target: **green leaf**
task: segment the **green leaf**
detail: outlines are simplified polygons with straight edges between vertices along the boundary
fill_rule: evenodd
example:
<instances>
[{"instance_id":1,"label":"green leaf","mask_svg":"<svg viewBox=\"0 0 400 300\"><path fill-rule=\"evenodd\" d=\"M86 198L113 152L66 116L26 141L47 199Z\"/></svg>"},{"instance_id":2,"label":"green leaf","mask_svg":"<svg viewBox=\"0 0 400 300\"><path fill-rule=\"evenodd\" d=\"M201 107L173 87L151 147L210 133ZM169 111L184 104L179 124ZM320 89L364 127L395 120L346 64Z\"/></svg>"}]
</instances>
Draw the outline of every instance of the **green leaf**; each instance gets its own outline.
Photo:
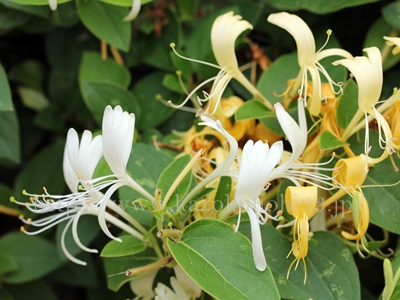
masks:
<instances>
[{"instance_id":1,"label":"green leaf","mask_svg":"<svg viewBox=\"0 0 400 300\"><path fill-rule=\"evenodd\" d=\"M294 258L293 254L286 258L291 249L291 242L271 225L268 224L261 227L262 237L266 259L274 277L282 299L360 299L360 286L357 268L351 253L347 247L342 243L340 239L333 234L328 232L315 232L309 243L309 251L305 261L307 266L307 280L304 286L304 269L301 260L297 269L292 268L288 280L286 278L289 267ZM250 223L241 221L239 230L250 238L251 234Z\"/></svg>"},{"instance_id":2,"label":"green leaf","mask_svg":"<svg viewBox=\"0 0 400 300\"><path fill-rule=\"evenodd\" d=\"M117 85L109 83L101 82L82 82L82 94L85 102L98 124L101 125L103 116L104 110L107 105L111 105L113 107L120 104L124 111L128 111L130 113L134 113L136 117L136 123L140 122L141 110L136 97L132 93L125 89Z\"/></svg>"},{"instance_id":3,"label":"green leaf","mask_svg":"<svg viewBox=\"0 0 400 300\"><path fill-rule=\"evenodd\" d=\"M218 185L218 186L214 199L214 208L218 211L222 210L229 202L230 201L230 197L232 186L232 181L231 177L227 176L222 176Z\"/></svg>"},{"instance_id":4,"label":"green leaf","mask_svg":"<svg viewBox=\"0 0 400 300\"><path fill-rule=\"evenodd\" d=\"M46 148L33 157L26 165L24 169L19 174L16 180L15 189L17 193L27 190L28 192L42 194L43 192L42 187L46 187L49 193L54 195L63 193L65 186L62 168L64 145L64 141L57 141L56 143Z\"/></svg>"},{"instance_id":5,"label":"green leaf","mask_svg":"<svg viewBox=\"0 0 400 300\"><path fill-rule=\"evenodd\" d=\"M42 7L30 5L23 5L18 3L17 4L18 0L0 0L0 3L6 7L12 9L29 14L35 16L43 18L47 18L49 11L48 7ZM46 0L47 4L48 6L48 2Z\"/></svg>"},{"instance_id":6,"label":"green leaf","mask_svg":"<svg viewBox=\"0 0 400 300\"><path fill-rule=\"evenodd\" d=\"M157 72L144 77L136 83L132 91L139 101L140 106L142 111L146 112L142 117L137 125L139 129L143 129L155 127L159 125L169 118L174 111L172 108L160 102L156 97L160 95L166 100L173 99L175 98L175 94L171 93L168 89L159 84L154 84L163 82L164 73Z\"/></svg>"},{"instance_id":7,"label":"green leaf","mask_svg":"<svg viewBox=\"0 0 400 300\"><path fill-rule=\"evenodd\" d=\"M283 55L276 59L262 74L260 78L257 83L257 88L263 96L267 98L271 103L275 103L279 102L283 100L283 96L279 96L284 93L287 88L288 81L297 77L300 70L297 60L297 53L292 53Z\"/></svg>"},{"instance_id":8,"label":"green leaf","mask_svg":"<svg viewBox=\"0 0 400 300\"><path fill-rule=\"evenodd\" d=\"M354 80L350 80L346 82L343 88L343 94L340 98L338 106L336 112L336 116L338 124L341 128L346 129L350 123L352 119L358 110L358 89L357 85Z\"/></svg>"},{"instance_id":9,"label":"green leaf","mask_svg":"<svg viewBox=\"0 0 400 300\"><path fill-rule=\"evenodd\" d=\"M34 89L27 87L20 86L17 89L23 103L25 107L29 108L36 111L40 111L44 109L49 105L49 101L43 93Z\"/></svg>"},{"instance_id":10,"label":"green leaf","mask_svg":"<svg viewBox=\"0 0 400 300\"><path fill-rule=\"evenodd\" d=\"M109 58L105 60L102 59L100 54L93 52L84 52L80 67L79 74L79 79L81 86L85 82L98 82L109 83L117 85L123 88L128 88L131 80L131 76L128 69L120 65L113 60Z\"/></svg>"},{"instance_id":11,"label":"green leaf","mask_svg":"<svg viewBox=\"0 0 400 300\"><path fill-rule=\"evenodd\" d=\"M15 259L6 253L0 253L0 275L6 274L6 273L10 272L15 271L18 269L18 265Z\"/></svg>"},{"instance_id":12,"label":"green leaf","mask_svg":"<svg viewBox=\"0 0 400 300\"><path fill-rule=\"evenodd\" d=\"M0 111L0 160L2 160L16 164L20 162L20 143L19 126L16 113L15 111Z\"/></svg>"},{"instance_id":13,"label":"green leaf","mask_svg":"<svg viewBox=\"0 0 400 300\"><path fill-rule=\"evenodd\" d=\"M284 10L295 11L303 9L307 10L316 14L325 14L335 12L348 7L358 6L361 5L378 1L379 0L338 0L334 1L316 0L301 0L297 1L287 0L264 0L264 2L280 10Z\"/></svg>"},{"instance_id":14,"label":"green leaf","mask_svg":"<svg viewBox=\"0 0 400 300\"><path fill-rule=\"evenodd\" d=\"M320 140L320 149L323 150L331 150L336 149L343 146L348 145L348 143L340 141L339 139L330 132L328 131L324 131L321 133Z\"/></svg>"},{"instance_id":15,"label":"green leaf","mask_svg":"<svg viewBox=\"0 0 400 300\"><path fill-rule=\"evenodd\" d=\"M187 172L183 178L181 178L179 183L172 192L172 194L170 190L175 182L175 181L182 173L185 167L187 166L191 159L190 155L186 154L176 159L169 164L161 174L157 182L157 188L161 189L162 197L163 201L165 201L164 197L169 193L170 195L167 206L171 207L179 204L182 199L188 191L192 181L193 177L191 169Z\"/></svg>"},{"instance_id":16,"label":"green leaf","mask_svg":"<svg viewBox=\"0 0 400 300\"><path fill-rule=\"evenodd\" d=\"M386 5L382 8L382 14L385 21L395 28L400 30L400 18L399 14L400 8L400 3L396 1L397 2L393 2Z\"/></svg>"},{"instance_id":17,"label":"green leaf","mask_svg":"<svg viewBox=\"0 0 400 300\"><path fill-rule=\"evenodd\" d=\"M38 236L30 236L20 233L13 232L3 236L0 240L0 253L10 256L18 265L18 270L10 273L4 274L4 281L10 283L23 283L42 277L58 267L60 265L60 261L55 250L55 246L46 240Z\"/></svg>"},{"instance_id":18,"label":"green leaf","mask_svg":"<svg viewBox=\"0 0 400 300\"><path fill-rule=\"evenodd\" d=\"M145 250L146 247L144 243L135 237L130 235L127 235L118 237L123 241L121 242L113 240L107 243L104 247L101 253L101 257L119 257L123 256L134 255L141 252Z\"/></svg>"},{"instance_id":19,"label":"green leaf","mask_svg":"<svg viewBox=\"0 0 400 300\"><path fill-rule=\"evenodd\" d=\"M48 0L12 0L13 2L25 5L44 5L48 6L49 5ZM59 4L64 3L71 1L72 0L57 0L58 5Z\"/></svg>"},{"instance_id":20,"label":"green leaf","mask_svg":"<svg viewBox=\"0 0 400 300\"><path fill-rule=\"evenodd\" d=\"M275 117L275 113L272 112L259 101L257 100L248 100L250 101L246 101L243 105L239 107L235 114L235 120L238 121L253 119L257 119L271 116Z\"/></svg>"},{"instance_id":21,"label":"green leaf","mask_svg":"<svg viewBox=\"0 0 400 300\"><path fill-rule=\"evenodd\" d=\"M119 6L127 7L131 7L132 5L132 0L100 0L100 1L114 5ZM141 5L143 5L155 1L153 0L141 0Z\"/></svg>"},{"instance_id":22,"label":"green leaf","mask_svg":"<svg viewBox=\"0 0 400 300\"><path fill-rule=\"evenodd\" d=\"M175 259L188 275L208 293L218 299L279 299L279 295L269 267L263 272L258 271L254 264L252 253L252 248L249 240L239 233L235 233L231 226L225 223L211 219L202 219L194 222L185 228L181 240L175 243L170 240L166 241Z\"/></svg>"},{"instance_id":23,"label":"green leaf","mask_svg":"<svg viewBox=\"0 0 400 300\"><path fill-rule=\"evenodd\" d=\"M119 257L109 258L103 258L104 266L107 277L107 287L113 291L118 291L123 284L133 279L134 277L125 275L126 271L129 269L144 266L153 263L157 260L150 251L146 251L134 256Z\"/></svg>"},{"instance_id":24,"label":"green leaf","mask_svg":"<svg viewBox=\"0 0 400 300\"><path fill-rule=\"evenodd\" d=\"M56 295L49 286L48 284L43 281L36 281L20 285L7 285L7 288L13 297L11 298L15 300L19 299L42 300L56 300L58 299Z\"/></svg>"},{"instance_id":25,"label":"green leaf","mask_svg":"<svg viewBox=\"0 0 400 300\"><path fill-rule=\"evenodd\" d=\"M10 81L15 81L38 91L43 91L43 85L44 81L45 71L44 67L40 61L36 60L26 60L14 66L9 73Z\"/></svg>"},{"instance_id":26,"label":"green leaf","mask_svg":"<svg viewBox=\"0 0 400 300\"><path fill-rule=\"evenodd\" d=\"M128 14L128 10L123 7L118 7L100 2L96 0L76 0L78 13L82 22L95 36L101 40L103 40L121 50L128 51L130 47L131 33L131 24L122 20Z\"/></svg>"},{"instance_id":27,"label":"green leaf","mask_svg":"<svg viewBox=\"0 0 400 300\"><path fill-rule=\"evenodd\" d=\"M172 160L173 159L169 156L151 146L140 143L134 143L127 166L127 173L140 185L153 196L157 185L156 184L160 175ZM140 194L127 187L121 187L119 190L120 199L127 200L135 200L142 197Z\"/></svg>"},{"instance_id":28,"label":"green leaf","mask_svg":"<svg viewBox=\"0 0 400 300\"><path fill-rule=\"evenodd\" d=\"M0 63L0 111L12 111L14 110L12 101L10 88L8 82L7 75L2 65Z\"/></svg>"}]
</instances>

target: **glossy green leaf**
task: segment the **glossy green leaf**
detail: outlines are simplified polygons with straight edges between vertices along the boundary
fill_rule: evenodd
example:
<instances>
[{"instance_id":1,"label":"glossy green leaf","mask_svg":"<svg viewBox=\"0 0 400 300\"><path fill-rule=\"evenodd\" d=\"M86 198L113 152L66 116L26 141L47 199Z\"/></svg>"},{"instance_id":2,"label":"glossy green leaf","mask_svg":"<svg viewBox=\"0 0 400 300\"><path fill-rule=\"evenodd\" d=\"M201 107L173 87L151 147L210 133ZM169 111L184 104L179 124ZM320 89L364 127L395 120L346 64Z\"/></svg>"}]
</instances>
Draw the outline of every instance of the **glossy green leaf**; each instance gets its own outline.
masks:
<instances>
[{"instance_id":1,"label":"glossy green leaf","mask_svg":"<svg viewBox=\"0 0 400 300\"><path fill-rule=\"evenodd\" d=\"M251 245L248 239L247 239L239 233L235 233L231 226L225 223L211 219L202 219L190 224L184 231L181 240L175 243L170 240L167 243L172 254L178 263L192 279L198 283L205 291L218 299L279 299L279 295L274 281L271 272L268 267L264 272L258 271L254 264Z\"/></svg>"},{"instance_id":2,"label":"glossy green leaf","mask_svg":"<svg viewBox=\"0 0 400 300\"><path fill-rule=\"evenodd\" d=\"M13 111L13 105L12 101L10 88L8 82L7 75L2 65L0 63L0 111Z\"/></svg>"},{"instance_id":3,"label":"glossy green leaf","mask_svg":"<svg viewBox=\"0 0 400 300\"><path fill-rule=\"evenodd\" d=\"M399 14L400 8L400 3L396 1L390 3L386 5L382 8L382 14L385 21L395 28L400 30L400 18Z\"/></svg>"},{"instance_id":4,"label":"glossy green leaf","mask_svg":"<svg viewBox=\"0 0 400 300\"><path fill-rule=\"evenodd\" d=\"M121 242L113 240L107 243L104 247L101 253L101 257L120 257L125 256L134 255L141 252L145 250L146 247L144 243L135 237L130 235L127 235L118 237L123 241Z\"/></svg>"},{"instance_id":5,"label":"glossy green leaf","mask_svg":"<svg viewBox=\"0 0 400 300\"><path fill-rule=\"evenodd\" d=\"M178 177L180 176L191 159L190 155L188 154L175 159L170 165L169 164L161 174L158 180L156 187L160 189L162 194L161 198L164 202L166 194L170 194L167 206L170 207L180 204L179 203L186 194L191 184L193 177L191 169L186 172L185 176L181 178L177 185L175 187L173 191L170 191Z\"/></svg>"},{"instance_id":6,"label":"glossy green leaf","mask_svg":"<svg viewBox=\"0 0 400 300\"><path fill-rule=\"evenodd\" d=\"M118 291L123 284L133 279L135 277L126 276L125 274L128 269L144 266L153 263L157 260L150 251L146 251L141 253L134 256L119 257L109 258L103 258L104 266L107 277L107 287L113 291Z\"/></svg>"},{"instance_id":7,"label":"glossy green leaf","mask_svg":"<svg viewBox=\"0 0 400 300\"><path fill-rule=\"evenodd\" d=\"M134 113L136 117L136 124L140 122L141 110L136 97L132 93L125 89L117 85L109 83L101 82L92 82L84 81L81 86L82 90L83 97L87 106L91 112L94 118L99 125L102 124L102 120L105 107L108 105L115 107L116 105L120 105L124 111L128 111L130 113Z\"/></svg>"},{"instance_id":8,"label":"glossy green leaf","mask_svg":"<svg viewBox=\"0 0 400 300\"><path fill-rule=\"evenodd\" d=\"M34 157L26 164L24 169L20 173L16 180L15 187L16 192L18 193L16 197L18 200L20 197L20 193L24 190L33 193L42 194L43 192L42 188L46 187L49 193L53 194L62 194L65 188L65 183L63 177L62 167L64 146L64 141L58 141L54 144L45 148Z\"/></svg>"},{"instance_id":9,"label":"glossy green leaf","mask_svg":"<svg viewBox=\"0 0 400 300\"><path fill-rule=\"evenodd\" d=\"M41 277L49 273L60 265L60 261L55 250L55 246L46 240L38 236L30 236L20 233L13 232L3 236L0 240L0 253L9 255L14 260L19 267L16 271L4 274L4 281L10 283L24 283Z\"/></svg>"},{"instance_id":10,"label":"glossy green leaf","mask_svg":"<svg viewBox=\"0 0 400 300\"><path fill-rule=\"evenodd\" d=\"M324 131L321 133L320 140L320 149L323 150L333 150L343 146L348 145L348 143L340 141L338 138L328 131Z\"/></svg>"},{"instance_id":11,"label":"glossy green leaf","mask_svg":"<svg viewBox=\"0 0 400 300\"><path fill-rule=\"evenodd\" d=\"M169 156L151 146L140 143L134 143L132 151L127 166L127 173L139 184L152 195L154 195L158 179L160 175L172 160L173 159ZM135 200L138 198L142 198L143 196L131 189L126 187L119 188L120 199L125 201L130 200Z\"/></svg>"},{"instance_id":12,"label":"glossy green leaf","mask_svg":"<svg viewBox=\"0 0 400 300\"><path fill-rule=\"evenodd\" d=\"M344 298L349 299L360 299L360 285L358 277L358 272L352 255L348 248L342 243L340 239L333 234L328 232L315 232L309 243L309 251L305 261L307 266L307 280L304 286L304 272L303 263L300 261L296 271L293 266L288 279L286 279L288 270L290 265L294 259L293 254L286 258L291 249L291 242L281 233L272 226L268 224L261 227L264 250L268 265L272 272L280 294L283 299L340 299ZM249 221L241 223L239 230L250 238L251 232Z\"/></svg>"},{"instance_id":13,"label":"glossy green leaf","mask_svg":"<svg viewBox=\"0 0 400 300\"><path fill-rule=\"evenodd\" d=\"M123 7L118 7L95 0L76 0L78 13L82 22L95 36L101 40L103 40L121 50L128 51L130 47L131 35L131 24L122 20L128 14L128 10Z\"/></svg>"},{"instance_id":14,"label":"glossy green leaf","mask_svg":"<svg viewBox=\"0 0 400 300\"><path fill-rule=\"evenodd\" d=\"M109 58L105 60L102 59L100 54L95 52L84 52L81 63L79 73L79 80L81 85L85 82L98 82L109 83L117 85L123 88L127 88L131 80L130 73L128 69L120 65L113 60Z\"/></svg>"},{"instance_id":15,"label":"glossy green leaf","mask_svg":"<svg viewBox=\"0 0 400 300\"><path fill-rule=\"evenodd\" d=\"M292 0L262 0L266 3L280 10L284 10L295 11L303 9L312 12L316 14L325 14L335 12L348 7L358 6L364 4L371 3L379 0L339 0L335 1L315 0L301 0L293 2Z\"/></svg>"},{"instance_id":16,"label":"glossy green leaf","mask_svg":"<svg viewBox=\"0 0 400 300\"><path fill-rule=\"evenodd\" d=\"M156 82L161 83L165 74L157 72L144 77L139 81L137 81L132 91L137 98L142 111L147 113L142 115L142 117L137 125L140 129L155 127L163 122L170 117L175 110L163 103L156 98L159 96L166 100L175 99L175 94L171 93L168 89L164 87L160 84L153 84Z\"/></svg>"},{"instance_id":17,"label":"glossy green leaf","mask_svg":"<svg viewBox=\"0 0 400 300\"><path fill-rule=\"evenodd\" d=\"M337 107L336 114L337 121L339 126L344 129L347 128L358 109L358 89L357 85L354 80L350 80L346 82L343 88L343 94L340 98L339 103Z\"/></svg>"}]
</instances>

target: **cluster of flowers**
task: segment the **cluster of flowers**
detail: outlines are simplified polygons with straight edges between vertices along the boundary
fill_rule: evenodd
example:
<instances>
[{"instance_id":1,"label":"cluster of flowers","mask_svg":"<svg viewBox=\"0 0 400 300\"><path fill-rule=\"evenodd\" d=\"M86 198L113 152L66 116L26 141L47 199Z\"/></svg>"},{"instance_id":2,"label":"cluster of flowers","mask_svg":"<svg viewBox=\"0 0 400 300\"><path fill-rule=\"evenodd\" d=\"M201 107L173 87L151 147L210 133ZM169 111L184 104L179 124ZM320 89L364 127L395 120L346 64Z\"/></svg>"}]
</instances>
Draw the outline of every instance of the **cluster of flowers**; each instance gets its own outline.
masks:
<instances>
[{"instance_id":1,"label":"cluster of flowers","mask_svg":"<svg viewBox=\"0 0 400 300\"><path fill-rule=\"evenodd\" d=\"M309 221L322 207L317 208L318 189L337 191L320 205L325 208L347 194L352 195L352 212L355 232L341 231L344 239L355 240L360 253L368 252L365 235L369 224L369 208L361 188L366 178L369 167L381 162L400 148L400 97L397 91L380 106L376 106L380 97L383 81L381 52L375 47L365 49L368 57L354 57L344 49L324 49L316 50L313 34L304 21L297 16L283 12L269 15L268 21L288 31L296 41L300 71L297 79L289 83L284 102L272 104L256 89L240 70L235 53L235 41L242 32L253 28L250 23L230 12L216 18L211 31L212 48L218 65L209 64L220 70L216 76L199 85L185 100L181 105L172 105L179 108L191 100L198 104L207 103L199 112L202 126L207 126L198 133L191 129L183 135L182 142L188 152L194 154L190 164L199 179L198 183L185 197L178 207L183 207L205 187L215 187L222 176L230 176L235 182L230 203L214 215L210 209L204 216L194 210L193 218L212 217L224 220L233 215L238 215L236 229L240 228L241 212L246 211L250 221L254 263L258 270L264 271L267 266L262 243L260 225L270 220L282 220L281 212L270 216L259 196L279 179L287 178L295 184L285 191L286 210L295 219L281 226L293 226L293 243L289 256L293 253L294 259L288 271L302 261L306 272L305 259L308 253L308 242L310 235ZM128 186L141 194L162 216L166 209L165 205L160 207L157 197L150 194L127 174L126 167L132 147L135 117L118 106L114 108L106 106L103 119L102 136L93 137L91 132L85 130L80 141L75 130L70 129L67 136L63 167L65 180L72 193L68 195L51 195L45 190L43 195L29 194L31 202L24 203L14 200L17 204L26 205L33 213L54 213L49 216L36 220L21 218L24 223L41 228L34 232L23 230L26 234L37 234L68 219L63 233L62 248L68 258L78 264L86 264L71 255L65 247L64 238L67 230L71 227L74 240L83 251L98 252L82 244L78 235L78 222L81 215L88 214L97 216L102 230L111 239L118 240L108 229L106 221L143 241L149 232L110 198L121 186ZM241 150L238 143L255 124L245 123L232 123L231 117L242 103L236 97L222 99L223 92L231 79L237 80L269 109L275 112L278 121L291 147L290 152L284 150L282 137L276 136L269 139L270 144L263 139L247 140ZM334 110L337 101L334 96L342 91L341 84L334 82L319 61L329 56L344 57L333 64L345 66L354 76L358 85L358 110L345 130L339 128L330 108L331 102ZM334 168L327 167L325 163L315 163L320 157L318 140L322 129L327 130L343 142L365 126L365 153L355 156L349 148L345 150L348 157L339 159ZM162 285L158 286L155 291L159 300L173 294L180 299L198 297L200 292L192 287L188 289L183 288L187 279L177 266L176 276L170 279L174 291ZM372 119L378 123L379 141L383 151L380 157L370 157L369 124ZM306 108L312 117L322 116L320 128L312 143L308 143L308 129L306 115ZM92 179L94 170L103 156L112 171L111 175ZM132 288L137 295L150 298L151 285L144 291L140 289L139 279L131 282ZM284 108L293 101L297 101L298 113L298 123ZM213 205L213 192L196 203L197 208ZM204 92L204 98L195 97L196 92L206 84L213 82L210 93ZM212 148L207 142L208 135L215 135L220 142L221 148ZM253 137L261 137L269 130L263 127ZM386 38L392 43L400 46L400 38ZM328 81L328 88L321 83L321 73ZM148 274L148 282L153 282L155 274ZM159 252L157 242L148 244ZM203 154L201 148L206 148L208 157ZM322 105L322 100L326 101L328 105ZM117 213L120 218L109 212Z\"/></svg>"}]
</instances>

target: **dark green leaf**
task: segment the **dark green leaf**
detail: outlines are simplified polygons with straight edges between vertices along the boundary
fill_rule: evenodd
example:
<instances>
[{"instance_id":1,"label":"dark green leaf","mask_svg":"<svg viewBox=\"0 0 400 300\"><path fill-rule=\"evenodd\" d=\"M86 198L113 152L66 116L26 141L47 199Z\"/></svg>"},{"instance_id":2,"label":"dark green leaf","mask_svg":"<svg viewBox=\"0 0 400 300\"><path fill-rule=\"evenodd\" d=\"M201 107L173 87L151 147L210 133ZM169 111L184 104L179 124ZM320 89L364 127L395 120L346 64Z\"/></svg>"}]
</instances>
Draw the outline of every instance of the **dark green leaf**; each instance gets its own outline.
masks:
<instances>
[{"instance_id":1,"label":"dark green leaf","mask_svg":"<svg viewBox=\"0 0 400 300\"><path fill-rule=\"evenodd\" d=\"M20 163L20 145L19 126L17 118L15 111L1 111L0 114L0 160L2 160L13 163Z\"/></svg>"},{"instance_id":2,"label":"dark green leaf","mask_svg":"<svg viewBox=\"0 0 400 300\"><path fill-rule=\"evenodd\" d=\"M218 299L279 299L279 295L269 267L263 272L258 271L254 264L251 245L248 239L247 239L239 233L235 233L231 226L225 223L216 220L208 219L202 219L193 223L186 227L180 241L175 243L170 240L167 243L175 259L178 263L193 280L197 282L205 291Z\"/></svg>"},{"instance_id":3,"label":"dark green leaf","mask_svg":"<svg viewBox=\"0 0 400 300\"><path fill-rule=\"evenodd\" d=\"M337 122L339 126L345 129L347 128L358 109L358 90L357 85L354 80L349 80L344 86L343 90L343 94L340 98L336 113Z\"/></svg>"},{"instance_id":4,"label":"dark green leaf","mask_svg":"<svg viewBox=\"0 0 400 300\"><path fill-rule=\"evenodd\" d=\"M130 46L131 34L131 27L129 22L123 21L123 18L128 14L128 10L123 7L118 7L100 2L96 0L76 0L79 15L82 22L95 36L101 40L103 40L121 50L128 51Z\"/></svg>"},{"instance_id":5,"label":"dark green leaf","mask_svg":"<svg viewBox=\"0 0 400 300\"><path fill-rule=\"evenodd\" d=\"M400 14L399 16L400 8L400 3L396 1L391 3L390 3L383 7L382 10L382 14L385 21L395 28L400 30Z\"/></svg>"},{"instance_id":6,"label":"dark green leaf","mask_svg":"<svg viewBox=\"0 0 400 300\"><path fill-rule=\"evenodd\" d=\"M0 111L12 111L14 110L11 96L10 88L8 82L7 76L4 69L2 65L0 63Z\"/></svg>"},{"instance_id":7,"label":"dark green leaf","mask_svg":"<svg viewBox=\"0 0 400 300\"><path fill-rule=\"evenodd\" d=\"M248 100L250 101L246 101L243 105L239 107L235 114L235 120L238 121L253 119L256 119L273 116L271 117L276 117L275 113L272 112L259 101L257 100Z\"/></svg>"},{"instance_id":8,"label":"dark green leaf","mask_svg":"<svg viewBox=\"0 0 400 300\"><path fill-rule=\"evenodd\" d=\"M42 281L37 281L19 285L8 285L7 287L12 295L14 300L22 299L39 300L56 300L58 299L55 293L51 289L48 284Z\"/></svg>"},{"instance_id":9,"label":"dark green leaf","mask_svg":"<svg viewBox=\"0 0 400 300\"><path fill-rule=\"evenodd\" d=\"M0 274L1 276L9 272L15 271L18 269L18 265L16 260L11 256L6 253L1 253L0 251Z\"/></svg>"},{"instance_id":10,"label":"dark green leaf","mask_svg":"<svg viewBox=\"0 0 400 300\"><path fill-rule=\"evenodd\" d=\"M6 7L0 4L0 30L10 30L17 27L21 26L26 23L31 19L31 16L22 12L17 11Z\"/></svg>"},{"instance_id":11,"label":"dark green leaf","mask_svg":"<svg viewBox=\"0 0 400 300\"><path fill-rule=\"evenodd\" d=\"M229 203L232 186L232 180L230 177L226 176L221 176L220 180L214 200L214 207L217 211L221 210Z\"/></svg>"}]
</instances>

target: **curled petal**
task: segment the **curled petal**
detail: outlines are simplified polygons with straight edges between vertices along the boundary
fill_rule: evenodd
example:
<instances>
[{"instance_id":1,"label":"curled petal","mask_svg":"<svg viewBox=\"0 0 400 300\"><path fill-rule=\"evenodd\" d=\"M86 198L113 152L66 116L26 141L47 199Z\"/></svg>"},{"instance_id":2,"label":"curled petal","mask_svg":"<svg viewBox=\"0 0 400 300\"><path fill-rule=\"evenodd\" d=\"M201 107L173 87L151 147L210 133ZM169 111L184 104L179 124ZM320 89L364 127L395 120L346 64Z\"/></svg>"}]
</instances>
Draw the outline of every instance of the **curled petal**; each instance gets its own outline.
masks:
<instances>
[{"instance_id":1,"label":"curled petal","mask_svg":"<svg viewBox=\"0 0 400 300\"><path fill-rule=\"evenodd\" d=\"M138 15L140 11L141 7L141 0L133 0L132 2L132 6L130 11L127 16L122 20L126 21L131 21L135 19Z\"/></svg>"}]
</instances>

